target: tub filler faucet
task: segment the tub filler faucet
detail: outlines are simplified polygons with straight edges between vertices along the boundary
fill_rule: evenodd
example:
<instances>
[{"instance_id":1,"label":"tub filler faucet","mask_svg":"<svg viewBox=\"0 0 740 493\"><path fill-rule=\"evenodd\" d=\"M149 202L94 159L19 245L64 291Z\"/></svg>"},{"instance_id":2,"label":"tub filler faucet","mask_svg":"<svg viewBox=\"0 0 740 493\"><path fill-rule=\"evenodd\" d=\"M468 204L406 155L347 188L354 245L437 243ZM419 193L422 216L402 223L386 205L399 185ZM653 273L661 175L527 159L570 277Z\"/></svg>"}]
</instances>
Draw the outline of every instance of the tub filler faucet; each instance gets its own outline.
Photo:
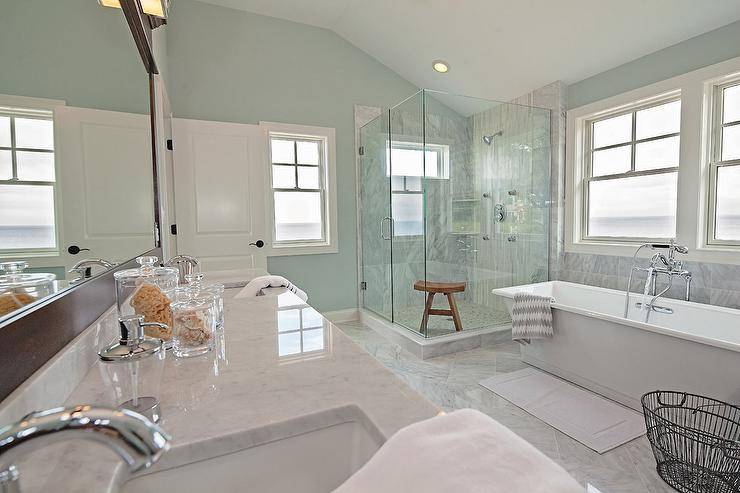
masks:
<instances>
[{"instance_id":1,"label":"tub filler faucet","mask_svg":"<svg viewBox=\"0 0 740 493\"><path fill-rule=\"evenodd\" d=\"M633 256L633 261L625 293L624 317L627 318L630 306L630 290L634 272L646 272L646 279L643 289L643 301L635 304L636 308L644 310L645 314L644 323L648 321L650 314L654 311L660 313L670 314L674 311L668 307L655 305L655 301L669 291L675 277L683 278L685 285L685 300L690 301L692 274L683 268L683 261L676 258L676 254L688 254L688 247L677 245L673 239L668 244L648 243L640 245ZM637 256L644 247L656 252L651 258L647 268L636 265ZM656 285L659 274L667 277L667 286L656 294Z\"/></svg>"},{"instance_id":2,"label":"tub filler faucet","mask_svg":"<svg viewBox=\"0 0 740 493\"><path fill-rule=\"evenodd\" d=\"M141 415L130 411L83 405L64 408L56 408L29 414L16 423L0 428L0 493L20 493L19 471L13 464L20 456L47 445L70 439L85 439L100 442L115 451L133 472L150 467L169 447L170 437L157 426Z\"/></svg>"}]
</instances>

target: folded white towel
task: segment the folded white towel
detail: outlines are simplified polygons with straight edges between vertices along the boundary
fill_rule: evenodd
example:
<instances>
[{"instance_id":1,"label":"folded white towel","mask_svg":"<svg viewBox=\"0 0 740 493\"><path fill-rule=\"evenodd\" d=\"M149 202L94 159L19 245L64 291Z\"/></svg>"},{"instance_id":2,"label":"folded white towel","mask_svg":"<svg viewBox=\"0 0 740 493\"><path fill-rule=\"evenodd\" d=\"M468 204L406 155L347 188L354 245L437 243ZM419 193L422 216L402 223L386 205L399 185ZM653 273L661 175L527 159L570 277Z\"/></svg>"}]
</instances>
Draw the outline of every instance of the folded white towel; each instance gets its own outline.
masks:
<instances>
[{"instance_id":1,"label":"folded white towel","mask_svg":"<svg viewBox=\"0 0 740 493\"><path fill-rule=\"evenodd\" d=\"M308 298L307 294L282 276L275 276L270 275L266 276L262 276L252 279L234 298L240 298L260 296L264 295L263 289L271 287L284 287L306 302Z\"/></svg>"},{"instance_id":2,"label":"folded white towel","mask_svg":"<svg viewBox=\"0 0 740 493\"><path fill-rule=\"evenodd\" d=\"M333 493L447 493L454 492L477 493L585 493L584 489L561 467L512 431L484 414L472 409L465 409L410 425L393 435L365 465Z\"/></svg>"},{"instance_id":3,"label":"folded white towel","mask_svg":"<svg viewBox=\"0 0 740 493\"><path fill-rule=\"evenodd\" d=\"M553 329L551 307L551 298L547 296L543 296L522 292L514 294L514 299L511 316L512 320L512 339L519 342L529 343L530 339L538 338L553 337Z\"/></svg>"}]
</instances>

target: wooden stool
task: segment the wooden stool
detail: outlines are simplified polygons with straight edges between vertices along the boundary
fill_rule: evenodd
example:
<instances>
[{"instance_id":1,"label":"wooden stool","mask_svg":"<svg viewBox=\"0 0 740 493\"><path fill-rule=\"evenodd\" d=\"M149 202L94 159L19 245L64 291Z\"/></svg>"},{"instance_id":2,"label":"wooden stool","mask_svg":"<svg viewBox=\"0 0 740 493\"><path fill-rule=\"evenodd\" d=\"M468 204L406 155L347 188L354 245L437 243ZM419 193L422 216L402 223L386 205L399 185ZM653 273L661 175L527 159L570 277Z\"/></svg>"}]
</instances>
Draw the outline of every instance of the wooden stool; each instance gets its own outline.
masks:
<instances>
[{"instance_id":1,"label":"wooden stool","mask_svg":"<svg viewBox=\"0 0 740 493\"><path fill-rule=\"evenodd\" d=\"M422 334L426 334L428 320L430 315L452 316L456 331L462 331L462 324L453 293L458 292L463 292L466 286L466 282L439 282L417 281L414 285L414 289L418 291L423 291L427 293L425 306L421 323L420 330ZM444 294L447 298L450 309L436 309L432 308L434 296L439 293Z\"/></svg>"}]
</instances>

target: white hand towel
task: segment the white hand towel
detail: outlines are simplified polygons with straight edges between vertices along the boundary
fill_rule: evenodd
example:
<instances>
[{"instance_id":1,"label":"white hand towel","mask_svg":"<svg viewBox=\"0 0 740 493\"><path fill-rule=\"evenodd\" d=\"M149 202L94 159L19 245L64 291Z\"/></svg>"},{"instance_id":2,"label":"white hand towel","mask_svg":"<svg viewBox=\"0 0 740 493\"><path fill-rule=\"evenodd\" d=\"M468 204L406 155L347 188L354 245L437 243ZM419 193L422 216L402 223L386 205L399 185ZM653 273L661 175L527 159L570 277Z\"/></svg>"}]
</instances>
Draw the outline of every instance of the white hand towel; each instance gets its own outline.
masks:
<instances>
[{"instance_id":1,"label":"white hand towel","mask_svg":"<svg viewBox=\"0 0 740 493\"><path fill-rule=\"evenodd\" d=\"M512 320L512 339L519 342L529 343L529 339L553 337L553 329L551 307L551 297L543 296L521 292L515 294L511 316Z\"/></svg>"},{"instance_id":2,"label":"white hand towel","mask_svg":"<svg viewBox=\"0 0 740 493\"><path fill-rule=\"evenodd\" d=\"M306 302L308 298L307 294L282 276L261 276L251 280L234 298L242 298L260 296L264 295L263 289L271 287L284 287Z\"/></svg>"},{"instance_id":3,"label":"white hand towel","mask_svg":"<svg viewBox=\"0 0 740 493\"><path fill-rule=\"evenodd\" d=\"M585 493L584 489L561 467L534 447L507 428L484 414L471 409L464 409L416 423L404 428L391 437L365 465L333 493L452 493Z\"/></svg>"}]
</instances>

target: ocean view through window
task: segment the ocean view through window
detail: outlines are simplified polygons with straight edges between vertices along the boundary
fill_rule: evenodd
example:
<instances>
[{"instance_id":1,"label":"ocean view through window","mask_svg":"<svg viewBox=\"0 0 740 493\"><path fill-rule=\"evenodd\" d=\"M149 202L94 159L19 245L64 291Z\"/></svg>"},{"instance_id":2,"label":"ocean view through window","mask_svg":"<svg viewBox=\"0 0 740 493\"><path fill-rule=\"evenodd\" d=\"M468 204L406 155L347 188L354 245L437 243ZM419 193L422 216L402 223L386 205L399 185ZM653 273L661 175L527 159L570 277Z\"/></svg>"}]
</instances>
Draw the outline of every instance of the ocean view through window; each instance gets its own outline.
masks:
<instances>
[{"instance_id":1,"label":"ocean view through window","mask_svg":"<svg viewBox=\"0 0 740 493\"><path fill-rule=\"evenodd\" d=\"M587 147L584 178L584 201L585 237L591 239L617 239L633 240L673 238L676 232L677 185L679 160L681 100L675 97L647 105L636 106L607 117L586 121Z\"/></svg>"}]
</instances>

